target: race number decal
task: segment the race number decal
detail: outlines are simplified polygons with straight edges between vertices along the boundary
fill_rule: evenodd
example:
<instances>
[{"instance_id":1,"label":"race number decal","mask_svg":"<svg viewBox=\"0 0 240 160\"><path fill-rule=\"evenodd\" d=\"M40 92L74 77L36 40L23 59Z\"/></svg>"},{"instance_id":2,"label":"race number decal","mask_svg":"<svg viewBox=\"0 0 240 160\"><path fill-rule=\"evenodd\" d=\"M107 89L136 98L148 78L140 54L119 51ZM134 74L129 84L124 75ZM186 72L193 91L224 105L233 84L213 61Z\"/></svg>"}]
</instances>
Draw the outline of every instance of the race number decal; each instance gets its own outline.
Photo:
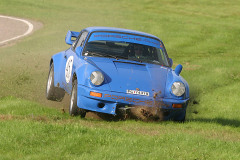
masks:
<instances>
[{"instance_id":1,"label":"race number decal","mask_svg":"<svg viewBox=\"0 0 240 160\"><path fill-rule=\"evenodd\" d=\"M74 57L72 56L70 56L67 61L66 63L65 72L65 78L67 83L69 83L71 78L72 70L73 63Z\"/></svg>"}]
</instances>

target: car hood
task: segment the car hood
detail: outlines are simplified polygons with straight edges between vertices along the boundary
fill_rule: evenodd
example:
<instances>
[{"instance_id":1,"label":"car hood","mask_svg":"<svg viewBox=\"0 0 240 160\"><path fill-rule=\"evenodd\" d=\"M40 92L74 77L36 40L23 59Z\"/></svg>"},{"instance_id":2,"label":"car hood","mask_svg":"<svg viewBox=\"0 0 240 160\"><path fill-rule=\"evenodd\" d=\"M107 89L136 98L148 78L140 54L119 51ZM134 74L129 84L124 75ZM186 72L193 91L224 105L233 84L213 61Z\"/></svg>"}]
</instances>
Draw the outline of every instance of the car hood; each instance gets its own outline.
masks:
<instances>
[{"instance_id":1,"label":"car hood","mask_svg":"<svg viewBox=\"0 0 240 160\"><path fill-rule=\"evenodd\" d=\"M109 86L112 92L117 92L126 93L128 89L129 90L137 90L147 92L149 92L149 96L153 96L155 92L156 94L157 92L158 97L164 97L165 88L167 77L167 75L169 68L158 65L153 64L143 63L133 61L123 60L122 59L118 60L110 58L94 57L87 57L86 61L90 63L102 71Z\"/></svg>"}]
</instances>

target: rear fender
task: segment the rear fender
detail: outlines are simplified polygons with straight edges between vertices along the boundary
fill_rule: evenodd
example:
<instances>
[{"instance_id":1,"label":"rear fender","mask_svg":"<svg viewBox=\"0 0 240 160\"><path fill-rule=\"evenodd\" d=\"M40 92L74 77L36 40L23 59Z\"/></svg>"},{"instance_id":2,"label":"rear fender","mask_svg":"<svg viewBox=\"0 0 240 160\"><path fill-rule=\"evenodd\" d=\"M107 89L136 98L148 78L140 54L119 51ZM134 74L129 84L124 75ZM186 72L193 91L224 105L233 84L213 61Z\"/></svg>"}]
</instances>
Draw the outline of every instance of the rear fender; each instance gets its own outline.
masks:
<instances>
[{"instance_id":1,"label":"rear fender","mask_svg":"<svg viewBox=\"0 0 240 160\"><path fill-rule=\"evenodd\" d=\"M62 82L61 77L64 77L60 75L63 74L62 69L61 65L62 67L63 65L65 66L63 61L64 59L64 54L65 53L61 52L60 53L53 55L51 61L53 63L54 67L54 86L57 87L64 88L62 83L60 82Z\"/></svg>"}]
</instances>

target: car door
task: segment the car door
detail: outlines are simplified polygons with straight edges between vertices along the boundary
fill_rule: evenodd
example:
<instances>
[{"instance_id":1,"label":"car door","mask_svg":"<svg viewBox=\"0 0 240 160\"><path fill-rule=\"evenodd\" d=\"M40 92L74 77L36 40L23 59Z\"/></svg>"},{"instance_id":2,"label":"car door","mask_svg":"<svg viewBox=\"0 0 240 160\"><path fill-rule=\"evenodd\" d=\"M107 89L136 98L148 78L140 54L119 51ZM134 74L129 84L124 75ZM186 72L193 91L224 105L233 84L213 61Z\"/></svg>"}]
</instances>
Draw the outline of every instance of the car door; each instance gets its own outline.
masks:
<instances>
[{"instance_id":1,"label":"car door","mask_svg":"<svg viewBox=\"0 0 240 160\"><path fill-rule=\"evenodd\" d=\"M72 77L74 72L76 68L76 62L77 64L79 60L78 60L81 55L82 49L83 49L83 45L88 33L87 31L81 31L78 38L76 40L73 44L69 49L65 51L64 57L64 61L62 67L62 76L64 77L60 78L63 80L62 84L64 84L63 86L66 92L70 94L72 89Z\"/></svg>"}]
</instances>

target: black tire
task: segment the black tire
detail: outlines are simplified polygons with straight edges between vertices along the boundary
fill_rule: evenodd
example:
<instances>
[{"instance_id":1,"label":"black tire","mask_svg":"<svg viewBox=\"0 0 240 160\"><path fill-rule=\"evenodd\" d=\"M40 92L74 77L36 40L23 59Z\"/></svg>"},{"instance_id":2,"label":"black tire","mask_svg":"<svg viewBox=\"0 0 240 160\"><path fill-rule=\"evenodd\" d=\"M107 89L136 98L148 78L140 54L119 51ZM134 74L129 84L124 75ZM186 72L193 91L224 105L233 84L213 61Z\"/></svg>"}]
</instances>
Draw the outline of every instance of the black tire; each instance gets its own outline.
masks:
<instances>
[{"instance_id":1,"label":"black tire","mask_svg":"<svg viewBox=\"0 0 240 160\"><path fill-rule=\"evenodd\" d=\"M56 101L60 101L58 102L62 101L63 98L65 94L65 92L62 88L54 87L54 67L52 63L49 70L49 72L46 88L46 98L49 100Z\"/></svg>"},{"instance_id":2,"label":"black tire","mask_svg":"<svg viewBox=\"0 0 240 160\"><path fill-rule=\"evenodd\" d=\"M183 112L179 114L174 117L173 121L180 122L180 123L184 123L186 118L186 111L181 111Z\"/></svg>"},{"instance_id":3,"label":"black tire","mask_svg":"<svg viewBox=\"0 0 240 160\"><path fill-rule=\"evenodd\" d=\"M185 121L185 117L180 120L174 120L175 122L184 123Z\"/></svg>"},{"instance_id":4,"label":"black tire","mask_svg":"<svg viewBox=\"0 0 240 160\"><path fill-rule=\"evenodd\" d=\"M75 79L73 83L71 96L69 109L69 113L71 116L75 116L80 115L82 119L83 118L86 116L86 110L84 109L79 108L77 105L77 80Z\"/></svg>"}]
</instances>

